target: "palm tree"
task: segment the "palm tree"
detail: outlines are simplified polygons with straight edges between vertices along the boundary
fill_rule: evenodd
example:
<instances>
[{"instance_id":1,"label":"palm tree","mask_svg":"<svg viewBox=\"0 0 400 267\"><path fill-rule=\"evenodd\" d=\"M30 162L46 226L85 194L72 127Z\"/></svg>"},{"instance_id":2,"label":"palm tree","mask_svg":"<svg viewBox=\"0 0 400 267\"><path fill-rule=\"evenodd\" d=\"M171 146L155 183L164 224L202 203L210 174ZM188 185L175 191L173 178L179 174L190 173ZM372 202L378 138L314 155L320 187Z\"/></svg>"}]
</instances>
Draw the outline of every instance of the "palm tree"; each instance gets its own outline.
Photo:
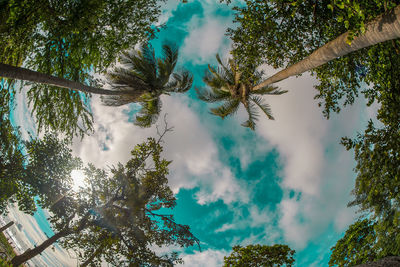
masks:
<instances>
[{"instance_id":1,"label":"palm tree","mask_svg":"<svg viewBox=\"0 0 400 267\"><path fill-rule=\"evenodd\" d=\"M142 127L148 127L157 120L159 114L161 109L161 103L160 96L163 94L169 95L172 93L183 93L187 91L191 88L193 81L192 75L187 70L180 73L174 72L177 63L178 55L178 48L164 44L162 48L162 58L156 58L154 49L149 45L142 46L140 50L125 52L120 58L121 67L117 67L111 72L106 74L113 91L131 91L135 94L123 94L106 96L102 98L104 104L111 106L118 106L133 102L139 103L141 108L137 115L134 123Z\"/></svg>"},{"instance_id":2,"label":"palm tree","mask_svg":"<svg viewBox=\"0 0 400 267\"><path fill-rule=\"evenodd\" d=\"M18 67L0 63L0 77L2 77L10 79L14 79L32 82L36 83L40 83L67 89L76 90L86 93L99 94L105 95L128 94L132 92L124 91L118 91L118 92L86 85L79 82L73 81L43 73L27 69L22 67Z\"/></svg>"},{"instance_id":3,"label":"palm tree","mask_svg":"<svg viewBox=\"0 0 400 267\"><path fill-rule=\"evenodd\" d=\"M273 83L278 82L292 76L298 75L322 65L334 59L348 54L355 51L386 41L400 38L400 4L388 12L382 14L370 22L366 24L365 32L359 36L355 37L349 45L348 41L349 31L343 34L314 51L314 52L304 59L289 67L279 72L257 85L251 90L258 90Z\"/></svg>"},{"instance_id":4,"label":"palm tree","mask_svg":"<svg viewBox=\"0 0 400 267\"><path fill-rule=\"evenodd\" d=\"M258 83L261 78L262 74L253 68L250 71L251 75L243 75L243 67L233 59L229 59L226 65L222 63L221 59L217 53L216 58L220 66L216 69L208 65L209 70L204 77L203 80L211 90L196 88L197 95L200 99L206 102L212 103L221 101L223 104L215 108L210 109L211 113L222 118L235 114L242 102L248 114L248 120L241 124L253 130L255 129L255 124L258 118L257 106L270 120L274 119L269 105L262 98L263 95L280 95L288 91L283 91L271 86L265 86L255 91L252 88Z\"/></svg>"}]
</instances>

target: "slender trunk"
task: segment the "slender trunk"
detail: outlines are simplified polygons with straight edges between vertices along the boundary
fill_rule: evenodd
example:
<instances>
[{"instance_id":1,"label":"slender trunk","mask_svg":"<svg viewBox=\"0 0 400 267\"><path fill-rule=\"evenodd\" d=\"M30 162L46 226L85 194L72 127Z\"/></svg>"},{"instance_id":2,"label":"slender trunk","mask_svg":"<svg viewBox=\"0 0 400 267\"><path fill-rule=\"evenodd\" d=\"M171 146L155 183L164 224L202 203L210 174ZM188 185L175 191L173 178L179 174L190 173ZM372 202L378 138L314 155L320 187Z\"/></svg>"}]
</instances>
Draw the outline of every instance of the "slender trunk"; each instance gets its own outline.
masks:
<instances>
[{"instance_id":1,"label":"slender trunk","mask_svg":"<svg viewBox=\"0 0 400 267\"><path fill-rule=\"evenodd\" d=\"M33 249L29 249L22 254L14 257L11 261L12 265L16 267L36 256L42 252L48 247L59 239L63 237L67 236L73 233L74 232L78 232L82 230L87 226L90 215L90 213L86 213L86 215L81 219L77 228L73 230L69 228L65 228L61 231L46 240L41 244Z\"/></svg>"},{"instance_id":2,"label":"slender trunk","mask_svg":"<svg viewBox=\"0 0 400 267\"><path fill-rule=\"evenodd\" d=\"M14 224L14 221L12 221L10 222L4 226L0 228L0 232L2 232L6 230L8 228Z\"/></svg>"},{"instance_id":3,"label":"slender trunk","mask_svg":"<svg viewBox=\"0 0 400 267\"><path fill-rule=\"evenodd\" d=\"M343 34L316 50L309 56L297 63L277 73L271 77L254 87L252 90L257 90L269 85L280 81L292 76L298 75L322 65L336 58L343 56L360 49L386 41L400 38L400 4L398 6L389 11L379 16L372 21L366 24L365 33L355 37L350 46L346 43L349 32Z\"/></svg>"},{"instance_id":4,"label":"slender trunk","mask_svg":"<svg viewBox=\"0 0 400 267\"><path fill-rule=\"evenodd\" d=\"M104 245L100 245L102 246L98 247L88 259L79 266L81 267L85 267L89 265L93 260L96 256L97 256L103 251Z\"/></svg>"},{"instance_id":5,"label":"slender trunk","mask_svg":"<svg viewBox=\"0 0 400 267\"><path fill-rule=\"evenodd\" d=\"M81 83L72 81L54 76L38 72L21 67L17 67L1 63L0 64L0 77L15 79L33 82L37 83L41 83L54 86L81 91L87 93L99 94L106 95L123 95L131 93L130 91L119 91L109 90L88 86Z\"/></svg>"},{"instance_id":6,"label":"slender trunk","mask_svg":"<svg viewBox=\"0 0 400 267\"><path fill-rule=\"evenodd\" d=\"M12 265L16 267L36 256L43 252L44 250L55 242L59 239L66 236L70 234L70 230L66 229L57 233L43 242L43 243L33 249L29 249L22 254L14 257L11 261Z\"/></svg>"}]
</instances>

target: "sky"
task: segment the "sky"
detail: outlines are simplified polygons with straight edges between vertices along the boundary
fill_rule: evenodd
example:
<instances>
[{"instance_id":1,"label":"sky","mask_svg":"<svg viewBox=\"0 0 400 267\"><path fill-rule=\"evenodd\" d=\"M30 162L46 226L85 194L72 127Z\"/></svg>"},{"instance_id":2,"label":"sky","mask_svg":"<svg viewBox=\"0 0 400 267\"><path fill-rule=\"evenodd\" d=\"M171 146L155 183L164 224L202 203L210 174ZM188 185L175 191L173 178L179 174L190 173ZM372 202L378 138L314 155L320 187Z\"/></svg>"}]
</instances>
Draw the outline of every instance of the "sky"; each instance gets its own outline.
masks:
<instances>
[{"instance_id":1,"label":"sky","mask_svg":"<svg viewBox=\"0 0 400 267\"><path fill-rule=\"evenodd\" d=\"M276 84L279 88L290 91L282 96L271 96L265 99L271 106L275 119L271 121L261 115L255 132L239 125L246 120L246 113L240 108L237 115L223 120L208 113L210 105L197 100L194 88L184 95L162 96L162 113L157 124L162 128L164 113L169 126L175 128L165 136L163 157L174 162L170 165L169 184L178 200L173 212L178 223L189 225L194 235L200 239L202 251L195 247L186 249L174 248L167 249L178 251L185 262L182 266L222 266L224 256L228 255L232 246L254 244L286 244L295 249L296 266L327 266L331 248L357 216L354 210L346 206L351 199L350 191L354 186L355 179L353 154L339 144L341 137L354 135L365 127L367 121L375 112L375 107L367 108L363 99L327 120L314 99L316 80L307 73L299 77L291 78ZM185 5L175 0L169 0L159 21L166 24L152 44L159 52L162 42L174 42L180 47L178 68L186 68L194 74L196 87L204 86L202 78L208 64L216 66L215 54L219 53L223 59L228 57L231 43L225 32L228 27L234 27L231 8L214 0L190 0ZM133 125L132 121L138 108L135 104L118 107L104 107L96 95L91 101L95 124L95 132L82 140L76 139L73 146L74 154L102 168L127 161L134 146L149 137L157 135L156 126L144 130ZM9 215L22 225L22 232L15 228L14 232L26 246L45 240L52 232L45 220L46 211L41 210L33 217L21 214L13 208ZM49 249L33 263L42 267L44 262L50 266L77 266L72 252L66 252L56 245L53 250ZM18 105L13 118L28 131L35 131L34 122L24 104L25 100L22 94L15 99ZM261 66L268 77L278 71L268 66ZM166 249L157 249L160 253Z\"/></svg>"}]
</instances>

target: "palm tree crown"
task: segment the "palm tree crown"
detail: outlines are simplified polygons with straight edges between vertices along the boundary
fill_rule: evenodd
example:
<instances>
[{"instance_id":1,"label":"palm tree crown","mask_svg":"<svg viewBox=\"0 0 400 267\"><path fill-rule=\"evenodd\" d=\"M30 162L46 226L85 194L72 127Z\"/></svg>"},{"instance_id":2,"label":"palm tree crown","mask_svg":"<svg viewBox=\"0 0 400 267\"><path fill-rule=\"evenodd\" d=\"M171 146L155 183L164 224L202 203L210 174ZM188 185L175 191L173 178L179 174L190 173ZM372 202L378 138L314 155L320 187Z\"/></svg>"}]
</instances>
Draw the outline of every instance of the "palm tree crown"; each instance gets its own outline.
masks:
<instances>
[{"instance_id":1,"label":"palm tree crown","mask_svg":"<svg viewBox=\"0 0 400 267\"><path fill-rule=\"evenodd\" d=\"M130 103L139 103L141 108L137 115L134 123L139 126L144 127L148 127L156 121L161 110L161 102L160 98L161 94L183 93L189 90L192 86L193 78L191 74L185 70L179 73L174 72L177 63L178 55L178 50L175 46L171 46L164 44L162 48L162 58L156 58L154 48L147 44L142 46L140 50L124 52L120 58L121 67L115 67L112 72L107 73L107 77L112 89L116 91L129 91L133 93L129 94L106 96L102 98L104 105L114 106L118 106Z\"/></svg>"},{"instance_id":2,"label":"palm tree crown","mask_svg":"<svg viewBox=\"0 0 400 267\"><path fill-rule=\"evenodd\" d=\"M216 69L209 65L208 68L209 70L204 77L203 80L210 89L196 88L197 96L202 100L209 103L224 102L220 106L210 109L211 113L222 118L235 114L242 102L248 114L248 120L241 124L243 126L255 130L255 124L258 119L258 113L256 108L259 107L264 114L273 121L273 118L270 106L266 103L262 97L264 95L280 95L287 92L278 89L272 86L266 86L256 90L252 90L255 85L261 80L262 73L253 68L244 72L244 67L239 64L233 59L229 59L227 64L223 64L217 53L216 58L220 66ZM244 73L251 73L250 75L242 74Z\"/></svg>"}]
</instances>

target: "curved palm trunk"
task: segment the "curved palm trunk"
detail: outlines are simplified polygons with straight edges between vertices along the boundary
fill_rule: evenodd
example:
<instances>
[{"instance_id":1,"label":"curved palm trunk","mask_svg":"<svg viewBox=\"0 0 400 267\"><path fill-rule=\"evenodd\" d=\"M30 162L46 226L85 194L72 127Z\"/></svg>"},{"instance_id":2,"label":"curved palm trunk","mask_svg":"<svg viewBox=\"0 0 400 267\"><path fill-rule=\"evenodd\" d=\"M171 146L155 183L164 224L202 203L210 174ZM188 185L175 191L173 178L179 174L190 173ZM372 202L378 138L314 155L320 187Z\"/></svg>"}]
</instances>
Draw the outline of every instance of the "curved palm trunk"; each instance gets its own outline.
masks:
<instances>
[{"instance_id":1,"label":"curved palm trunk","mask_svg":"<svg viewBox=\"0 0 400 267\"><path fill-rule=\"evenodd\" d=\"M0 228L0 232L2 232L6 230L7 228L11 227L14 223L14 221L12 221L10 222L4 226Z\"/></svg>"},{"instance_id":2,"label":"curved palm trunk","mask_svg":"<svg viewBox=\"0 0 400 267\"><path fill-rule=\"evenodd\" d=\"M347 32L314 51L312 54L299 62L281 71L251 89L253 90L257 90L276 82L283 80L291 76L298 75L305 72L322 65L338 57L343 56L360 49L386 41L400 38L400 5L393 9L379 16L372 21L366 24L366 29L365 33L355 38L350 45L346 43L347 38L349 33Z\"/></svg>"},{"instance_id":3,"label":"curved palm trunk","mask_svg":"<svg viewBox=\"0 0 400 267\"><path fill-rule=\"evenodd\" d=\"M33 82L37 83L41 83L54 86L76 90L88 93L107 95L123 95L130 93L126 91L119 91L107 90L99 88L88 86L81 83L72 81L65 79L42 73L20 67L17 67L1 63L0 64L0 77L15 79Z\"/></svg>"},{"instance_id":4,"label":"curved palm trunk","mask_svg":"<svg viewBox=\"0 0 400 267\"><path fill-rule=\"evenodd\" d=\"M20 265L30 259L36 256L41 253L48 247L61 238L66 236L71 233L70 232L69 230L65 230L57 233L51 237L46 240L38 246L33 249L29 249L20 255L14 257L11 261L12 265L16 267Z\"/></svg>"}]
</instances>

